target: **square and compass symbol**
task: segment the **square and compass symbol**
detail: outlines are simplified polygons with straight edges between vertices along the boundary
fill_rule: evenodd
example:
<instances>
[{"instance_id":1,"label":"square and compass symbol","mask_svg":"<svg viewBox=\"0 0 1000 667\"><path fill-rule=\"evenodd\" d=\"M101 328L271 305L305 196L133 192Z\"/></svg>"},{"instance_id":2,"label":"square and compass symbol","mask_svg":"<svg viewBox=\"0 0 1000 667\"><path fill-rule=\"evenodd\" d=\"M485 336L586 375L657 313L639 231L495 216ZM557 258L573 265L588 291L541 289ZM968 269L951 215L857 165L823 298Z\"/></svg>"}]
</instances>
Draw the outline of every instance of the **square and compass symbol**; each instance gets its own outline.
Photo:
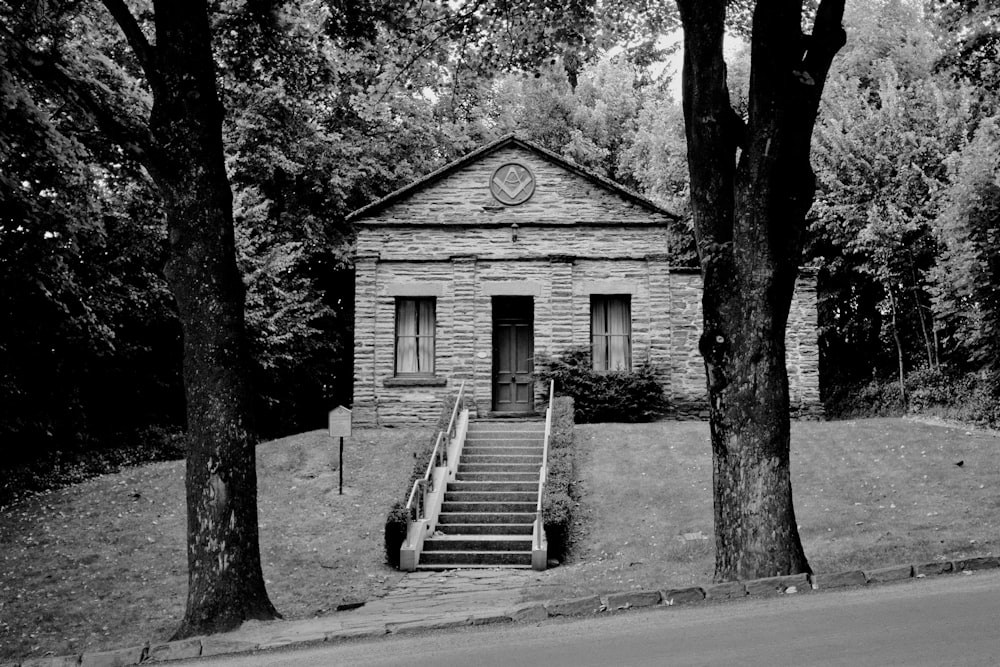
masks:
<instances>
[{"instance_id":1,"label":"square and compass symbol","mask_svg":"<svg viewBox=\"0 0 1000 667\"><path fill-rule=\"evenodd\" d=\"M494 198L501 203L510 206L521 204L528 200L534 192L535 186L535 178L531 171L524 165L517 163L507 163L495 170L490 182L490 191Z\"/></svg>"}]
</instances>

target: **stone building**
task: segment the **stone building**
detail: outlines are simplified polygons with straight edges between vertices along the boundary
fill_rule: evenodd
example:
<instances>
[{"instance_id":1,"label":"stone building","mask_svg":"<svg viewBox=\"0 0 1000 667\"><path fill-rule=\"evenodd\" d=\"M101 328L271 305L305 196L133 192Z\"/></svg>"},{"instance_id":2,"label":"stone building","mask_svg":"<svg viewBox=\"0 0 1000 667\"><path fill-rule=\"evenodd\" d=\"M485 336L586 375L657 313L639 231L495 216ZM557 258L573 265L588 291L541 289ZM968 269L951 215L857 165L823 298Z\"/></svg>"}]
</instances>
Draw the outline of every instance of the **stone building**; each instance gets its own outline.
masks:
<instances>
[{"instance_id":1,"label":"stone building","mask_svg":"<svg viewBox=\"0 0 1000 667\"><path fill-rule=\"evenodd\" d=\"M584 346L590 349L595 369L631 369L648 360L655 366L676 416L707 415L704 367L697 347L701 328L701 279L697 271L672 268L667 260L667 224L675 214L526 140L508 136L489 144L349 216L357 228L353 421L358 425L425 423L437 417L443 397L465 380L470 402L480 415L543 412L546 388L533 376L533 358ZM799 411L819 411L818 357L814 279L803 277L797 286L788 326L787 343L792 405Z\"/></svg>"}]
</instances>

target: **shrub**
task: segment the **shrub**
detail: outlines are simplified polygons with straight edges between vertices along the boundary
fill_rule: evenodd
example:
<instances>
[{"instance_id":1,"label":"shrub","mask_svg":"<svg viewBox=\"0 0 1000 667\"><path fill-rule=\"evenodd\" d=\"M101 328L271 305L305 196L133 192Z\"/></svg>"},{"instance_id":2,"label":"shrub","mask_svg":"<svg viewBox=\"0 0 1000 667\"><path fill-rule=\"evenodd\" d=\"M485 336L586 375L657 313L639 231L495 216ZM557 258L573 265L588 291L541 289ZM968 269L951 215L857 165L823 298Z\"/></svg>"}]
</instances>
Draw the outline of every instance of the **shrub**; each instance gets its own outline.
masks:
<instances>
[{"instance_id":1,"label":"shrub","mask_svg":"<svg viewBox=\"0 0 1000 667\"><path fill-rule=\"evenodd\" d=\"M901 399L898 380L892 379L877 379L862 385L844 388L835 393L827 403L826 412L830 417L840 418L901 416L905 413L932 415L992 428L1000 427L1000 401L995 384L988 377L978 373L956 374L936 369L918 369L908 374L905 379L907 402L905 408Z\"/></svg>"},{"instance_id":2,"label":"shrub","mask_svg":"<svg viewBox=\"0 0 1000 667\"><path fill-rule=\"evenodd\" d=\"M406 511L406 504L414 482L423 477L431 458L438 434L448 428L456 398L456 395L447 395L445 399L435 429L430 438L422 448L414 453L414 467L406 484L402 500L397 500L391 507L386 517L384 532L384 546L387 564L395 568L399 568L399 551L406 537L408 522L414 519L411 512Z\"/></svg>"},{"instance_id":3,"label":"shrub","mask_svg":"<svg viewBox=\"0 0 1000 667\"><path fill-rule=\"evenodd\" d=\"M600 372L592 370L589 348L576 348L558 357L538 359L539 376L546 382L554 379L557 394L574 398L575 411L574 416L576 423L608 422L635 422L652 421L663 415L668 410L668 403L654 366L646 361L637 370Z\"/></svg>"}]
</instances>

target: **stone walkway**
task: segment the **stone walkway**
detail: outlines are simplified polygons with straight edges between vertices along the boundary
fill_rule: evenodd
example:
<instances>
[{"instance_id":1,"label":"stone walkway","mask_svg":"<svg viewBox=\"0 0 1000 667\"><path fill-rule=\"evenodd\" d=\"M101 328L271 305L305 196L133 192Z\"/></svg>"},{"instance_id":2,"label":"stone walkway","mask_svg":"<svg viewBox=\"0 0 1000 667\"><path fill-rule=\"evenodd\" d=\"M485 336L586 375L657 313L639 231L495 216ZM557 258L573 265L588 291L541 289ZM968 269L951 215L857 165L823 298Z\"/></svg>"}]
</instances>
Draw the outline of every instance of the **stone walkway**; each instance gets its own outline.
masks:
<instances>
[{"instance_id":1,"label":"stone walkway","mask_svg":"<svg viewBox=\"0 0 1000 667\"><path fill-rule=\"evenodd\" d=\"M541 581L538 573L528 570L487 569L438 572L418 572L407 574L387 596L371 601L357 609L317 618L292 621L254 622L246 623L239 630L221 635L201 638L203 656L217 653L278 647L293 643L373 636L419 630L486 623L521 618L540 604L523 602L522 590ZM150 656L165 659L167 655L156 655L156 646L150 649Z\"/></svg>"}]
</instances>

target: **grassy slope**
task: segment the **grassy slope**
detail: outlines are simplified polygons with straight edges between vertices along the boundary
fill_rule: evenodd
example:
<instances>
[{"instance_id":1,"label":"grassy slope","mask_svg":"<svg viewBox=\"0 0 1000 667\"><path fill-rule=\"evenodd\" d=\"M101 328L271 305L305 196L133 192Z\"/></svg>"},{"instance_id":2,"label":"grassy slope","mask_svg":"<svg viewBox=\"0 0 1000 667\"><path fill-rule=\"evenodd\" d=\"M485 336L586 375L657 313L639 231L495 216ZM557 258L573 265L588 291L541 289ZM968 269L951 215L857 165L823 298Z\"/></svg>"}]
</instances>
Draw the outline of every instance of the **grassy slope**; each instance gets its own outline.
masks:
<instances>
[{"instance_id":1,"label":"grassy slope","mask_svg":"<svg viewBox=\"0 0 1000 667\"><path fill-rule=\"evenodd\" d=\"M140 644L149 639L166 640L183 615L186 591L185 527L182 460L137 467L25 500L0 513L0 660ZM382 531L385 513L391 502L404 493L416 446L431 436L429 430L358 431L345 442L345 495L338 495L336 442L319 430L259 445L257 450L262 563L272 601L287 619L331 612L340 602L383 595L401 575L383 564Z\"/></svg>"},{"instance_id":2,"label":"grassy slope","mask_svg":"<svg viewBox=\"0 0 1000 667\"><path fill-rule=\"evenodd\" d=\"M0 659L124 646L168 637L182 616L186 588L182 461L130 469L24 501L0 513ZM797 511L807 555L817 571L996 553L1000 476L999 439L988 434L894 419L794 424L792 469ZM570 564L546 572L528 594L539 598L639 588L664 588L710 581L713 567L712 539L683 540L683 533L712 535L711 465L707 425L690 421L632 425L603 424L576 427L579 509L576 542ZM383 564L381 532L386 509L398 496L412 468L414 449L431 435L428 430L359 431L345 446L345 495L338 496L334 443L320 430L261 445L258 449L262 559L271 599L288 619L332 611L342 601L382 595L401 576Z\"/></svg>"},{"instance_id":3,"label":"grassy slope","mask_svg":"<svg viewBox=\"0 0 1000 667\"><path fill-rule=\"evenodd\" d=\"M1000 484L1000 441L988 433L894 419L793 423L792 470L796 509L806 554L815 571L832 571L937 559L998 553L996 527L1000 502L995 490ZM711 457L707 424L694 422L660 422L640 425L610 424L578 426L576 432L580 501L576 543L570 564L546 573L542 585L527 594L535 599L628 589L667 588L711 581L714 565L712 526ZM710 539L684 539L700 532Z\"/></svg>"}]
</instances>

